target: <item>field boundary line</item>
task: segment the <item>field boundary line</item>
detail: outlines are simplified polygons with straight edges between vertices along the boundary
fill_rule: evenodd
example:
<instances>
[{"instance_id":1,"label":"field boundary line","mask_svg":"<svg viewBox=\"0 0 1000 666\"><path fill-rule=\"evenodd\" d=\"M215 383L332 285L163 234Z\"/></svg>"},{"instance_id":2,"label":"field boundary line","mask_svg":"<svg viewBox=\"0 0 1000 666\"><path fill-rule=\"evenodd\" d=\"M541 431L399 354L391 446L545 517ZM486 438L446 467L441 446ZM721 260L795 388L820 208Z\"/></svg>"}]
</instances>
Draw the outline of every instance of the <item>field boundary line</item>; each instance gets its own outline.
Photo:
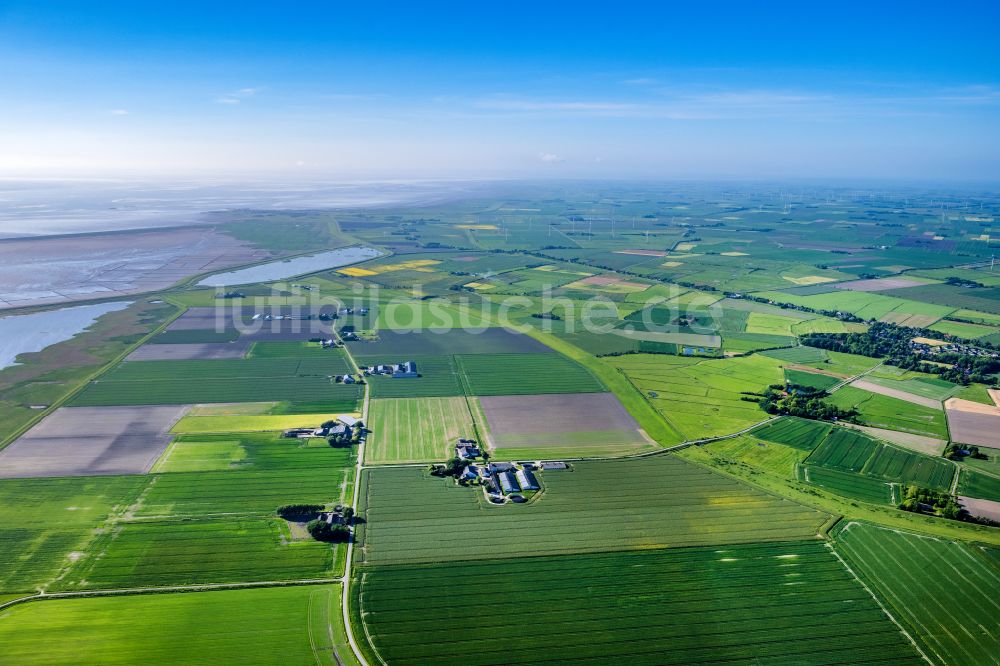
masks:
<instances>
[{"instance_id":1,"label":"field boundary line","mask_svg":"<svg viewBox=\"0 0 1000 666\"><path fill-rule=\"evenodd\" d=\"M43 592L11 600L0 605L0 612L14 605L30 602L78 598L89 598L180 593L189 593L243 589L320 585L343 584L342 578L326 578L322 579L303 579L283 581L260 581L237 583L211 583L191 585L110 589L98 590L56 592Z\"/></svg>"},{"instance_id":2,"label":"field boundary line","mask_svg":"<svg viewBox=\"0 0 1000 666\"><path fill-rule=\"evenodd\" d=\"M900 631L910 642L925 661L933 666L936 666L935 662L931 660L915 639L910 634L906 629L893 615L871 589L858 575L843 558L837 551L835 546L828 542L827 543L831 551L841 564L872 598L888 618L898 627ZM856 521L850 521L842 528L841 533L849 529L852 524L856 524Z\"/></svg>"}]
</instances>

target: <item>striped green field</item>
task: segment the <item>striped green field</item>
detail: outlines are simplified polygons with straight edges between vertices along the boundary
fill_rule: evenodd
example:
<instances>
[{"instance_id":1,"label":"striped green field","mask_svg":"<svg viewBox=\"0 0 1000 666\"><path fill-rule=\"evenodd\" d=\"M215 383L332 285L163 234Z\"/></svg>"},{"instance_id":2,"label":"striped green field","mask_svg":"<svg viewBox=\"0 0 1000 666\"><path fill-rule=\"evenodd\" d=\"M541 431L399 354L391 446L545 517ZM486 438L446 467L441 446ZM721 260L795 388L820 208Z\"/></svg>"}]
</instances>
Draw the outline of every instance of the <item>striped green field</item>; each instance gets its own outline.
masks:
<instances>
[{"instance_id":1,"label":"striped green field","mask_svg":"<svg viewBox=\"0 0 1000 666\"><path fill-rule=\"evenodd\" d=\"M896 506L898 498L891 484L885 481L850 472L846 472L815 465L800 465L797 469L797 475L800 480L825 489L842 496L876 504Z\"/></svg>"},{"instance_id":2,"label":"striped green field","mask_svg":"<svg viewBox=\"0 0 1000 666\"><path fill-rule=\"evenodd\" d=\"M120 522L115 529L100 534L67 576L54 585L55 590L86 590L128 587L146 587L332 578L343 561L345 546L317 542L304 533L297 539L293 538L284 520L273 516L237 515L211 519L161 519Z\"/></svg>"},{"instance_id":3,"label":"striped green field","mask_svg":"<svg viewBox=\"0 0 1000 666\"><path fill-rule=\"evenodd\" d=\"M949 490L957 468L954 464L944 458L928 456L890 446L882 445L871 459L863 472L867 475L907 485L911 484L943 491Z\"/></svg>"},{"instance_id":4,"label":"striped green field","mask_svg":"<svg viewBox=\"0 0 1000 666\"><path fill-rule=\"evenodd\" d=\"M56 600L22 604L0 612L0 643L4 664L10 666L64 664L138 664L272 663L329 666L354 663L340 620L340 586L301 586L268 588ZM52 640L53 636L79 636L80 640Z\"/></svg>"},{"instance_id":5,"label":"striped green field","mask_svg":"<svg viewBox=\"0 0 1000 666\"><path fill-rule=\"evenodd\" d=\"M968 469L962 470L957 494L978 498L991 500L1000 502L1000 478L991 475L973 471Z\"/></svg>"},{"instance_id":6,"label":"striped green field","mask_svg":"<svg viewBox=\"0 0 1000 666\"><path fill-rule=\"evenodd\" d=\"M817 465L845 471L860 472L868 460L879 446L878 442L864 434L844 428L835 428L812 453L806 461L811 465Z\"/></svg>"},{"instance_id":7,"label":"striped green field","mask_svg":"<svg viewBox=\"0 0 1000 666\"><path fill-rule=\"evenodd\" d=\"M560 354L552 353L531 353L527 354L470 354L457 356L456 360L466 386L468 395L486 396L493 395L534 395L538 394L602 392L606 390L602 384L589 370Z\"/></svg>"},{"instance_id":8,"label":"striped green field","mask_svg":"<svg viewBox=\"0 0 1000 666\"><path fill-rule=\"evenodd\" d=\"M376 399L370 402L368 427L370 431L365 448L365 460L366 464L442 461L453 456L456 440L460 437L475 438L475 431L470 409L465 397L433 397L425 398Z\"/></svg>"},{"instance_id":9,"label":"striped green field","mask_svg":"<svg viewBox=\"0 0 1000 666\"><path fill-rule=\"evenodd\" d=\"M664 455L645 458L574 463L572 470L539 472L544 491L538 501L522 505L490 506L479 489L459 487L452 479L435 478L419 467L365 469L362 479L363 506L358 510L366 519L361 537L361 560L375 564L433 562L602 551L612 549L647 548L812 538L828 515L753 489L675 457Z\"/></svg>"},{"instance_id":10,"label":"striped green field","mask_svg":"<svg viewBox=\"0 0 1000 666\"><path fill-rule=\"evenodd\" d=\"M95 531L116 508L130 504L148 480L141 476L108 476L104 477L90 477L0 480L0 592L33 592L54 580L73 554L85 550Z\"/></svg>"},{"instance_id":11,"label":"striped green field","mask_svg":"<svg viewBox=\"0 0 1000 666\"><path fill-rule=\"evenodd\" d=\"M1000 663L1000 562L982 555L981 551L962 543L883 528L865 523L851 522L836 535L835 548L847 558L852 567L888 604L890 610L919 640L934 663L975 666Z\"/></svg>"},{"instance_id":12,"label":"striped green field","mask_svg":"<svg viewBox=\"0 0 1000 666\"><path fill-rule=\"evenodd\" d=\"M584 663L677 664L919 664L919 654L869 595L822 542L771 543L542 557L441 564L363 567L357 577L362 624L380 658L391 664L549 664ZM455 631L471 620L475 631ZM469 584L454 584L458 571ZM498 639L484 648L483 636Z\"/></svg>"},{"instance_id":13,"label":"striped green field","mask_svg":"<svg viewBox=\"0 0 1000 666\"><path fill-rule=\"evenodd\" d=\"M178 361L148 361L123 363L87 386L72 402L73 406L132 405L284 401L321 404L325 411L355 411L361 392L361 387L334 383L330 376L344 372L344 359L334 356L325 359L267 358L240 360Z\"/></svg>"},{"instance_id":14,"label":"striped green field","mask_svg":"<svg viewBox=\"0 0 1000 666\"><path fill-rule=\"evenodd\" d=\"M785 417L769 423L752 431L753 436L761 439L791 446L806 451L810 451L827 436L832 426L827 423L794 417Z\"/></svg>"},{"instance_id":15,"label":"striped green field","mask_svg":"<svg viewBox=\"0 0 1000 666\"><path fill-rule=\"evenodd\" d=\"M178 472L141 477L147 484L114 518L76 558L67 572L54 587L67 591L142 586L159 586L335 577L343 562L344 545L333 546L312 540L304 531L297 531L273 515L277 507L287 504L334 504L341 501L346 467L352 460L346 449L333 449L325 444L314 450L330 454L311 456L314 466L282 468L264 463L258 469L196 472ZM295 450L298 442L289 442L288 447Z\"/></svg>"}]
</instances>

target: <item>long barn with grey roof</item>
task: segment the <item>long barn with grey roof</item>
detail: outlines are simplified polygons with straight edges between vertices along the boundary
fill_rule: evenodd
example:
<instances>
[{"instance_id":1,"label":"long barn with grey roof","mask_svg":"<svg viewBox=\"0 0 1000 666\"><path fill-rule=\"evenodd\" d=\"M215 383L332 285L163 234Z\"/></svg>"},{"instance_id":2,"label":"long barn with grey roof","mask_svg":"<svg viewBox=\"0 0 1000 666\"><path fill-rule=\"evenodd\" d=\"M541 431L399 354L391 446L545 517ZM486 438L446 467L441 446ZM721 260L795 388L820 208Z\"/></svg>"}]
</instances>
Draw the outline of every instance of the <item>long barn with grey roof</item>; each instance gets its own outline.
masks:
<instances>
[{"instance_id":1,"label":"long barn with grey roof","mask_svg":"<svg viewBox=\"0 0 1000 666\"><path fill-rule=\"evenodd\" d=\"M504 493L509 493L516 492L520 489L514 476L510 471L496 473L496 476Z\"/></svg>"},{"instance_id":2,"label":"long barn with grey roof","mask_svg":"<svg viewBox=\"0 0 1000 666\"><path fill-rule=\"evenodd\" d=\"M520 485L522 490L538 490L539 486L534 474L529 470L523 469L516 472L516 478Z\"/></svg>"}]
</instances>

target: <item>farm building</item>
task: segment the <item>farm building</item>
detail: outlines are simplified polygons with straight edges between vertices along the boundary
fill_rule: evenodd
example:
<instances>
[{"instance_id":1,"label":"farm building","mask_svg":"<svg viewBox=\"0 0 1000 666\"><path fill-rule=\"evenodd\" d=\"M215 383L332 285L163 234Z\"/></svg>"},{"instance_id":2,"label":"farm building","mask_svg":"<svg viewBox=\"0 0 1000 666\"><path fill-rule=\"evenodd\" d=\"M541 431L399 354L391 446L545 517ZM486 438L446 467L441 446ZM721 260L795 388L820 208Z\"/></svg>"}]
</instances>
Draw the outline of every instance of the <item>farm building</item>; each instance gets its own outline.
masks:
<instances>
[{"instance_id":1,"label":"farm building","mask_svg":"<svg viewBox=\"0 0 1000 666\"><path fill-rule=\"evenodd\" d=\"M538 482L531 471L526 469L516 471L516 478L522 490L538 490L539 488Z\"/></svg>"},{"instance_id":2,"label":"farm building","mask_svg":"<svg viewBox=\"0 0 1000 666\"><path fill-rule=\"evenodd\" d=\"M504 472L515 470L516 466L512 463L508 462L497 462L495 463L490 463L489 470L491 473Z\"/></svg>"},{"instance_id":3,"label":"farm building","mask_svg":"<svg viewBox=\"0 0 1000 666\"><path fill-rule=\"evenodd\" d=\"M337 419L340 423L348 427L353 428L361 423L360 419L354 417L349 415L340 415Z\"/></svg>"},{"instance_id":4,"label":"farm building","mask_svg":"<svg viewBox=\"0 0 1000 666\"><path fill-rule=\"evenodd\" d=\"M415 362L411 361L405 361L407 362L393 366L392 378L411 378L419 376L417 372Z\"/></svg>"},{"instance_id":5,"label":"farm building","mask_svg":"<svg viewBox=\"0 0 1000 666\"><path fill-rule=\"evenodd\" d=\"M479 473L480 471L478 467L474 465L469 465L464 468L460 478L466 480L471 481L479 478Z\"/></svg>"},{"instance_id":6,"label":"farm building","mask_svg":"<svg viewBox=\"0 0 1000 666\"><path fill-rule=\"evenodd\" d=\"M539 467L543 470L564 470L568 469L568 465L564 462L542 462Z\"/></svg>"},{"instance_id":7,"label":"farm building","mask_svg":"<svg viewBox=\"0 0 1000 666\"><path fill-rule=\"evenodd\" d=\"M520 489L514 476L510 471L506 471L496 474L496 476L504 493L516 492Z\"/></svg>"},{"instance_id":8,"label":"farm building","mask_svg":"<svg viewBox=\"0 0 1000 666\"><path fill-rule=\"evenodd\" d=\"M458 457L466 460L473 459L483 454L477 444L474 440L460 439L455 448L456 454Z\"/></svg>"}]
</instances>

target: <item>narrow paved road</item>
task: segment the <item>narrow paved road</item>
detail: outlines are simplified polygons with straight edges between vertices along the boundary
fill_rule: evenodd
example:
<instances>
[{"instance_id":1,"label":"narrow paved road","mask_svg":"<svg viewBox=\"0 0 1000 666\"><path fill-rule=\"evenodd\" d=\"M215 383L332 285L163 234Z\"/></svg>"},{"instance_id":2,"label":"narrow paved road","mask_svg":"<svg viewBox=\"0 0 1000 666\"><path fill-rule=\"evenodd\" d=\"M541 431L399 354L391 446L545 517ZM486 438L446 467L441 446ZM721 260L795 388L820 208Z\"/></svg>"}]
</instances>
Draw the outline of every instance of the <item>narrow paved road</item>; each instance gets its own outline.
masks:
<instances>
[{"instance_id":1,"label":"narrow paved road","mask_svg":"<svg viewBox=\"0 0 1000 666\"><path fill-rule=\"evenodd\" d=\"M353 536L348 542L343 580L342 608L343 622L346 635L357 660L363 666L369 665L356 641L350 619L349 607L350 597L351 571L354 547L354 541ZM351 506L356 516L360 492L360 484L366 443L362 441L357 450ZM364 426L368 426L369 405L370 399L370 383L365 381L363 402L361 418ZM346 357L356 373L361 375L360 368L351 354L346 344L340 339Z\"/></svg>"}]
</instances>

